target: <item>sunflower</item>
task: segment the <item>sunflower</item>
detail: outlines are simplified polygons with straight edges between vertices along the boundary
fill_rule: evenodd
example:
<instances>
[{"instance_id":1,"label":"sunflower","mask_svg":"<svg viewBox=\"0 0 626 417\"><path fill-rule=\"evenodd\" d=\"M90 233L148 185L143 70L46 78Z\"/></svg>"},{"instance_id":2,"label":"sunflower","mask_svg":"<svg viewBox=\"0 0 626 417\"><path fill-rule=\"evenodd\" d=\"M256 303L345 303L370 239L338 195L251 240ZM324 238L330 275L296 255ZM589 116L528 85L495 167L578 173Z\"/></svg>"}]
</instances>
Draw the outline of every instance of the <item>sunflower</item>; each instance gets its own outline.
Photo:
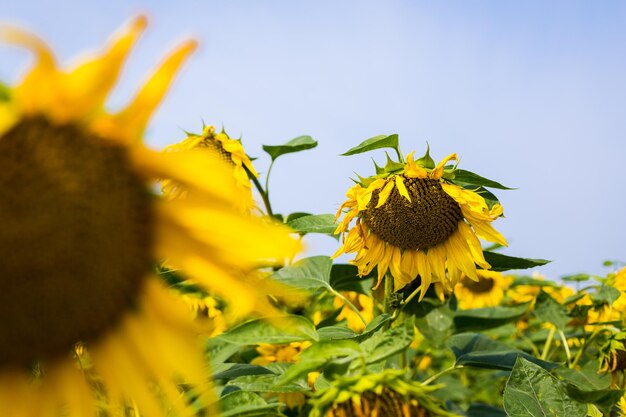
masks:
<instances>
[{"instance_id":1,"label":"sunflower","mask_svg":"<svg viewBox=\"0 0 626 417\"><path fill-rule=\"evenodd\" d=\"M458 415L446 411L432 394L443 386L427 386L415 381L406 381L402 370L385 369L380 373L363 375L341 376L331 382L330 386L314 393L310 403L313 407L310 417L350 417L373 416L398 417L458 417Z\"/></svg>"},{"instance_id":2,"label":"sunflower","mask_svg":"<svg viewBox=\"0 0 626 417\"><path fill-rule=\"evenodd\" d=\"M336 319L337 323L345 319L348 328L359 333L365 329L366 323L370 323L374 317L374 302L372 297L353 291L346 291L341 294L352 303L360 313L361 317L340 298L336 296L333 301L333 306L337 309L342 309ZM362 317L365 321L365 324L362 319Z\"/></svg>"},{"instance_id":3,"label":"sunflower","mask_svg":"<svg viewBox=\"0 0 626 417\"><path fill-rule=\"evenodd\" d=\"M451 292L463 274L473 280L479 281L475 264L487 270L490 266L486 261L478 238L506 246L506 239L490 225L504 212L500 203L489 204L477 189L466 188L453 182L455 168L446 167L447 162L458 159L456 154L451 154L436 165L425 162L431 159L428 153L415 162L412 152L406 158L406 162L389 161L385 169L377 167L378 175L363 179L347 191L347 199L338 210L336 220L347 209L335 233L342 233L344 243L333 256L337 257L343 253L356 253L355 259L350 262L358 267L360 276L367 275L378 266L378 286L389 269L393 277L395 291L412 282L418 275L421 279L420 301L431 282L441 282L446 292ZM347 232L350 224L355 217L356 225Z\"/></svg>"},{"instance_id":4,"label":"sunflower","mask_svg":"<svg viewBox=\"0 0 626 417\"><path fill-rule=\"evenodd\" d=\"M236 182L236 186L241 195L241 199L244 210L249 210L255 206L252 195L251 184L249 174L255 177L259 176L250 159L246 154L244 149L240 140L231 139L224 130L217 134L214 126L204 126L202 135L190 134L181 142L164 148L166 152L174 152L194 150L198 150L208 152L217 156L231 166L232 172ZM177 182L170 180L164 180L162 184L162 190L164 194L170 198L175 198L180 196L184 191Z\"/></svg>"},{"instance_id":5,"label":"sunflower","mask_svg":"<svg viewBox=\"0 0 626 417\"><path fill-rule=\"evenodd\" d=\"M189 310L165 287L153 268L164 258L198 282L237 299L241 308L249 310L265 308L257 293L240 272L293 254L300 248L286 230L235 211L238 197L228 168L211 155L153 152L142 145L143 131L182 63L197 45L192 39L183 43L168 56L125 108L115 114L104 111L104 103L128 54L147 24L145 17L137 17L115 37L102 52L71 68L60 68L48 46L37 37L18 28L3 28L2 38L34 52L35 64L25 77L0 98L0 194L0 219L5 227L0 237L3 289L0 295L0 409L8 416L94 416L103 394L112 414L127 405L147 416L165 415L172 411L185 415L187 408L175 382L186 382L200 391L200 402L209 395L202 352ZM151 182L157 178L171 178L190 190L188 198L170 201L151 195ZM76 366L76 360L86 356L94 366L85 372ZM211 176L202 175L207 166L212 167ZM90 374L102 389L94 390Z\"/></svg>"},{"instance_id":6,"label":"sunflower","mask_svg":"<svg viewBox=\"0 0 626 417\"><path fill-rule=\"evenodd\" d=\"M510 286L512 279L499 272L484 270L477 270L478 281L472 280L465 276L463 276L456 286L454 291L457 298L459 307L465 309L492 307L498 306L503 300L506 289Z\"/></svg>"}]
</instances>

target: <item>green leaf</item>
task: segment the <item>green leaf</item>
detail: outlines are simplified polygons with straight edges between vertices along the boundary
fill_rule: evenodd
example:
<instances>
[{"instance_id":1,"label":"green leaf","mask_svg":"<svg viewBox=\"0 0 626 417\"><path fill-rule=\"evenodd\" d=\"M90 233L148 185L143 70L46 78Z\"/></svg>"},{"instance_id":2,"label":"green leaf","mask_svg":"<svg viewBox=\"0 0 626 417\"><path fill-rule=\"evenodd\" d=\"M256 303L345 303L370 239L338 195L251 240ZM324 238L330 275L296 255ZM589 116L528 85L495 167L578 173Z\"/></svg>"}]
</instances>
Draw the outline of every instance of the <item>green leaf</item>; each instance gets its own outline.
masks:
<instances>
[{"instance_id":1,"label":"green leaf","mask_svg":"<svg viewBox=\"0 0 626 417\"><path fill-rule=\"evenodd\" d=\"M332 260L326 256L316 256L305 258L287 267L281 269L272 275L274 279L287 285L301 289L312 291L322 288L331 290L330 281L330 275L332 264Z\"/></svg>"},{"instance_id":2,"label":"green leaf","mask_svg":"<svg viewBox=\"0 0 626 417\"><path fill-rule=\"evenodd\" d=\"M509 417L587 417L587 406L575 401L568 396L565 390L556 378L544 369L531 362L520 357L516 361L504 391L504 409Z\"/></svg>"},{"instance_id":3,"label":"green leaf","mask_svg":"<svg viewBox=\"0 0 626 417\"><path fill-rule=\"evenodd\" d=\"M561 280L568 282L581 282L589 280L591 277L589 274L581 273L577 274L569 275L561 277Z\"/></svg>"},{"instance_id":4,"label":"green leaf","mask_svg":"<svg viewBox=\"0 0 626 417\"><path fill-rule=\"evenodd\" d=\"M440 305L427 312L423 317L416 316L415 323L417 327L424 337L428 339L433 343L444 343L452 333L454 329L454 312L445 305Z\"/></svg>"},{"instance_id":5,"label":"green leaf","mask_svg":"<svg viewBox=\"0 0 626 417\"><path fill-rule=\"evenodd\" d=\"M331 214L322 214L318 215L307 215L290 220L288 217L287 221L287 225L295 231L301 234L312 233L333 234L337 226L335 223L335 216Z\"/></svg>"},{"instance_id":6,"label":"green leaf","mask_svg":"<svg viewBox=\"0 0 626 417\"><path fill-rule=\"evenodd\" d=\"M408 321L404 324L397 327L385 330L375 334L361 344L366 354L366 358L367 364L375 363L383 360L405 350L411 343L413 339L413 331L408 329Z\"/></svg>"},{"instance_id":7,"label":"green leaf","mask_svg":"<svg viewBox=\"0 0 626 417\"><path fill-rule=\"evenodd\" d=\"M607 285L602 285L596 293L591 294L592 301L596 305L611 304L621 296L621 292L617 289L611 286Z\"/></svg>"},{"instance_id":8,"label":"green leaf","mask_svg":"<svg viewBox=\"0 0 626 417\"><path fill-rule=\"evenodd\" d=\"M497 182L483 177L467 170L458 169L454 171L454 182L458 182L480 186L505 190L510 190L514 189L505 186Z\"/></svg>"},{"instance_id":9,"label":"green leaf","mask_svg":"<svg viewBox=\"0 0 626 417\"><path fill-rule=\"evenodd\" d=\"M540 320L551 323L559 329L564 329L567 324L571 319L568 315L566 307L560 304L548 294L542 290L537 297L534 312Z\"/></svg>"},{"instance_id":10,"label":"green leaf","mask_svg":"<svg viewBox=\"0 0 626 417\"><path fill-rule=\"evenodd\" d=\"M430 155L430 148L428 143L427 145L427 149L425 154L414 162L423 167L431 169L434 169L436 165L435 162Z\"/></svg>"},{"instance_id":11,"label":"green leaf","mask_svg":"<svg viewBox=\"0 0 626 417\"><path fill-rule=\"evenodd\" d=\"M357 335L355 338L358 342L362 342L369 338L384 325L391 319L391 315L386 313L382 313L374 318L371 322L367 325L362 333Z\"/></svg>"},{"instance_id":12,"label":"green leaf","mask_svg":"<svg viewBox=\"0 0 626 417\"><path fill-rule=\"evenodd\" d=\"M482 334L472 333L463 333L452 336L448 341L448 345L453 352L456 358L455 364L459 365L491 369L510 370L512 369L518 357L522 357L537 364L542 367L549 370L559 366L559 364L538 359L522 351L501 342L492 339Z\"/></svg>"},{"instance_id":13,"label":"green leaf","mask_svg":"<svg viewBox=\"0 0 626 417\"><path fill-rule=\"evenodd\" d=\"M550 287L555 288L558 286L554 281L536 279L528 276L516 276L510 287L520 286L522 285L527 286Z\"/></svg>"},{"instance_id":14,"label":"green leaf","mask_svg":"<svg viewBox=\"0 0 626 417\"><path fill-rule=\"evenodd\" d=\"M237 417L241 416L248 417L279 416L283 415L278 410L278 404L269 404L261 397L253 392L239 391L235 391L222 396L219 401L219 407L222 411L220 415L223 417Z\"/></svg>"},{"instance_id":15,"label":"green leaf","mask_svg":"<svg viewBox=\"0 0 626 417\"><path fill-rule=\"evenodd\" d=\"M371 280L375 275L377 271L372 271L369 275L362 277L358 277L358 269L356 266L347 264L333 264L331 269L330 284L336 291L354 291L362 294L366 294L368 293L367 289L371 287Z\"/></svg>"},{"instance_id":16,"label":"green leaf","mask_svg":"<svg viewBox=\"0 0 626 417\"><path fill-rule=\"evenodd\" d=\"M340 326L328 326L317 329L320 341L331 340L354 339L357 335L355 332L348 328Z\"/></svg>"},{"instance_id":17,"label":"green leaf","mask_svg":"<svg viewBox=\"0 0 626 417\"><path fill-rule=\"evenodd\" d=\"M504 271L520 269L526 269L544 265L552 261L541 259L520 258L509 256L494 252L483 251L485 259L491 266L490 270L495 271Z\"/></svg>"},{"instance_id":18,"label":"green leaf","mask_svg":"<svg viewBox=\"0 0 626 417\"><path fill-rule=\"evenodd\" d=\"M207 357L211 363L211 367L214 368L219 365L221 365L232 356L240 350L240 346L221 340L216 337L208 339L206 346Z\"/></svg>"},{"instance_id":19,"label":"green leaf","mask_svg":"<svg viewBox=\"0 0 626 417\"><path fill-rule=\"evenodd\" d=\"M406 164L392 160L388 154L387 152L386 154L386 163L384 168L384 172L391 173L404 169L405 165Z\"/></svg>"},{"instance_id":20,"label":"green leaf","mask_svg":"<svg viewBox=\"0 0 626 417\"><path fill-rule=\"evenodd\" d=\"M237 387L244 391L277 393L296 392L305 392L310 390L306 382L303 378L294 382L286 384L279 384L276 382L280 379L281 375L275 375L261 375L241 376L229 382L228 385Z\"/></svg>"},{"instance_id":21,"label":"green leaf","mask_svg":"<svg viewBox=\"0 0 626 417\"><path fill-rule=\"evenodd\" d=\"M346 156L358 154L377 149L384 148L389 148L398 149L398 134L393 134L388 136L384 135L380 135L367 139L357 146L352 148L346 152L340 155L342 156Z\"/></svg>"},{"instance_id":22,"label":"green leaf","mask_svg":"<svg viewBox=\"0 0 626 417\"><path fill-rule=\"evenodd\" d=\"M294 212L287 215L287 216L284 220L285 223L287 223L297 219L301 217L309 216L313 214L306 212Z\"/></svg>"},{"instance_id":23,"label":"green leaf","mask_svg":"<svg viewBox=\"0 0 626 417\"><path fill-rule=\"evenodd\" d=\"M366 327L362 333L358 334L348 328L340 326L330 326L322 327L317 329L320 341L327 340L337 340L352 339L358 342L363 342L372 336L378 330L392 318L389 314L383 313L383 314L376 316Z\"/></svg>"},{"instance_id":24,"label":"green leaf","mask_svg":"<svg viewBox=\"0 0 626 417\"><path fill-rule=\"evenodd\" d=\"M624 390L616 389L610 389L611 378L608 373L599 374L597 371L597 366L595 362L590 362L579 371L569 368L556 369L556 374L564 379L566 391L570 397L582 403L592 403L598 406L607 416L613 404L616 404L624 393Z\"/></svg>"},{"instance_id":25,"label":"green leaf","mask_svg":"<svg viewBox=\"0 0 626 417\"><path fill-rule=\"evenodd\" d=\"M364 360L364 353L362 347L356 342L352 340L328 340L315 343L305 350L300 353L300 360L292 366L281 376L277 382L279 384L286 384L313 371L319 371L334 363L346 361L356 363L363 361L355 361L360 358Z\"/></svg>"},{"instance_id":26,"label":"green leaf","mask_svg":"<svg viewBox=\"0 0 626 417\"><path fill-rule=\"evenodd\" d=\"M4 83L0 82L0 102L7 101L9 101L11 96L11 92L10 88L6 85Z\"/></svg>"},{"instance_id":27,"label":"green leaf","mask_svg":"<svg viewBox=\"0 0 626 417\"><path fill-rule=\"evenodd\" d=\"M220 335L215 339L238 345L253 345L261 343L279 344L303 341L313 341L318 340L318 336L314 326L311 321L302 316L294 315L285 315L271 318L255 319L239 325Z\"/></svg>"},{"instance_id":28,"label":"green leaf","mask_svg":"<svg viewBox=\"0 0 626 417\"><path fill-rule=\"evenodd\" d=\"M503 409L485 404L475 403L470 405L466 413L466 417L506 417L506 413Z\"/></svg>"},{"instance_id":29,"label":"green leaf","mask_svg":"<svg viewBox=\"0 0 626 417\"><path fill-rule=\"evenodd\" d=\"M271 156L272 161L276 160L279 156L290 153L298 152L314 148L319 144L315 141L309 136L306 135L297 137L282 145L263 145L263 150Z\"/></svg>"},{"instance_id":30,"label":"green leaf","mask_svg":"<svg viewBox=\"0 0 626 417\"><path fill-rule=\"evenodd\" d=\"M231 363L226 365L226 369L220 371L213 374L213 380L226 379L231 379L243 376L258 375L273 374L273 372L266 368L262 366L247 364Z\"/></svg>"},{"instance_id":31,"label":"green leaf","mask_svg":"<svg viewBox=\"0 0 626 417\"><path fill-rule=\"evenodd\" d=\"M527 303L510 307L500 307L482 308L463 310L457 310L454 314L454 319L455 331L459 333L462 332L484 330L494 328L516 320L526 313L528 307Z\"/></svg>"}]
</instances>

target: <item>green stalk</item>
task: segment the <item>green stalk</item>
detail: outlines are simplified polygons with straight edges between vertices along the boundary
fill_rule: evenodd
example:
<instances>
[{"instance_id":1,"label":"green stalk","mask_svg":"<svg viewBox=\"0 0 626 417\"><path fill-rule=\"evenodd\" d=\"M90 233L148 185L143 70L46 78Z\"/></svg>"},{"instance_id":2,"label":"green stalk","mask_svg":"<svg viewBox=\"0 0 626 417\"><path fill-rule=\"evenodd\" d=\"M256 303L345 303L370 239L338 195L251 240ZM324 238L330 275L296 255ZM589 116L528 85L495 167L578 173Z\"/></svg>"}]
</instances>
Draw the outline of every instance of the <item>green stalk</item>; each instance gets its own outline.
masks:
<instances>
[{"instance_id":1,"label":"green stalk","mask_svg":"<svg viewBox=\"0 0 626 417\"><path fill-rule=\"evenodd\" d=\"M560 337L563 344L567 359L568 367L571 367L571 354L567 340L563 331L559 330L558 332Z\"/></svg>"},{"instance_id":2,"label":"green stalk","mask_svg":"<svg viewBox=\"0 0 626 417\"><path fill-rule=\"evenodd\" d=\"M354 304L350 302L347 298L337 291L331 288L330 291L332 294L340 298L344 303L346 305L354 311L366 327L368 324L364 318Z\"/></svg>"},{"instance_id":3,"label":"green stalk","mask_svg":"<svg viewBox=\"0 0 626 417\"><path fill-rule=\"evenodd\" d=\"M556 332L556 327L552 326L552 327L544 345L544 346L540 359L545 360L546 360L553 340Z\"/></svg>"},{"instance_id":4,"label":"green stalk","mask_svg":"<svg viewBox=\"0 0 626 417\"><path fill-rule=\"evenodd\" d=\"M430 384L439 378L458 369L464 368L463 367L463 365L452 365L452 366L432 376L426 380L421 384L425 385L429 385Z\"/></svg>"}]
</instances>

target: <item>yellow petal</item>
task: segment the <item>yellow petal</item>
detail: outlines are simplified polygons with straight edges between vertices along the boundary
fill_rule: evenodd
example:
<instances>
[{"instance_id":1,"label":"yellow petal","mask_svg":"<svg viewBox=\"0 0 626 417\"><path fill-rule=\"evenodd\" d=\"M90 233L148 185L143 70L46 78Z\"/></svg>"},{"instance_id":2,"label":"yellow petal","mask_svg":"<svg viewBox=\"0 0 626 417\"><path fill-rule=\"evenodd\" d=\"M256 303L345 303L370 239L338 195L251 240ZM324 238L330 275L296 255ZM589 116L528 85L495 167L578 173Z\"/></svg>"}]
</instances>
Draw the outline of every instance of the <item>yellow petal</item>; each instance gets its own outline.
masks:
<instances>
[{"instance_id":1,"label":"yellow petal","mask_svg":"<svg viewBox=\"0 0 626 417\"><path fill-rule=\"evenodd\" d=\"M147 19L142 15L133 20L127 29L111 43L107 50L95 58L82 63L63 77L62 95L59 102L55 108L51 109L54 113L54 119L60 121L75 120L85 115L89 115L102 107L110 91L116 82L123 64L128 55L130 50L144 30L147 24Z\"/></svg>"},{"instance_id":2,"label":"yellow petal","mask_svg":"<svg viewBox=\"0 0 626 417\"><path fill-rule=\"evenodd\" d=\"M383 245L384 251L382 257L377 266L378 270L377 282L374 288L375 290L379 287L388 269L392 259L393 253L393 245Z\"/></svg>"},{"instance_id":3,"label":"yellow petal","mask_svg":"<svg viewBox=\"0 0 626 417\"><path fill-rule=\"evenodd\" d=\"M404 175L410 178L419 178L423 179L428 177L428 173L425 169L414 162L414 155L413 157L414 152L409 153L406 158L407 161L404 170Z\"/></svg>"},{"instance_id":4,"label":"yellow petal","mask_svg":"<svg viewBox=\"0 0 626 417\"><path fill-rule=\"evenodd\" d=\"M458 224L458 229L461 235L468 245L473 258L474 262L486 269L490 268L490 265L486 262L481 245L478 239L468 224L461 220Z\"/></svg>"},{"instance_id":5,"label":"yellow petal","mask_svg":"<svg viewBox=\"0 0 626 417\"><path fill-rule=\"evenodd\" d=\"M174 77L185 60L197 48L197 42L193 40L188 40L172 52L164 61L139 91L133 100L124 110L110 117L109 122L104 117L96 126L97 131L106 132L106 136L115 137L131 142L140 141L143 133L152 114L160 103L167 91ZM117 126L122 126L122 130L117 129Z\"/></svg>"},{"instance_id":6,"label":"yellow petal","mask_svg":"<svg viewBox=\"0 0 626 417\"><path fill-rule=\"evenodd\" d=\"M470 223L472 227L476 233L481 239L497 243L503 246L508 246L507 242L503 235L496 230L489 222L474 221Z\"/></svg>"},{"instance_id":7,"label":"yellow petal","mask_svg":"<svg viewBox=\"0 0 626 417\"><path fill-rule=\"evenodd\" d=\"M52 52L45 42L33 34L16 27L2 27L0 31L0 39L5 41L28 49L34 53L36 62L17 87L13 90L14 97L23 113L30 114L41 113L52 108L58 96L61 85L59 79L61 75L57 68L56 60Z\"/></svg>"},{"instance_id":8,"label":"yellow petal","mask_svg":"<svg viewBox=\"0 0 626 417\"><path fill-rule=\"evenodd\" d=\"M377 202L376 208L380 207L386 202L394 187L394 183L393 181L389 181L384 187L378 196L378 204Z\"/></svg>"},{"instance_id":9,"label":"yellow petal","mask_svg":"<svg viewBox=\"0 0 626 417\"><path fill-rule=\"evenodd\" d=\"M446 278L445 270L447 253L445 245L441 244L433 247L428 248L427 256L431 269L431 274L439 280L443 282Z\"/></svg>"},{"instance_id":10,"label":"yellow petal","mask_svg":"<svg viewBox=\"0 0 626 417\"><path fill-rule=\"evenodd\" d=\"M405 197L411 203L411 199L409 194L404 183L404 179L401 175L397 175L396 174L395 179L396 186L401 196Z\"/></svg>"},{"instance_id":11,"label":"yellow petal","mask_svg":"<svg viewBox=\"0 0 626 417\"><path fill-rule=\"evenodd\" d=\"M457 160L458 158L456 153L452 153L445 158L441 161L439 163L431 172L429 176L433 179L439 179L442 177L445 165L451 160Z\"/></svg>"},{"instance_id":12,"label":"yellow petal","mask_svg":"<svg viewBox=\"0 0 626 417\"><path fill-rule=\"evenodd\" d=\"M452 234L444 244L447 248L448 270L450 273L450 264L462 272L475 281L479 281L476 272L476 268L467 243L458 230ZM456 284L457 279L451 279L451 288Z\"/></svg>"},{"instance_id":13,"label":"yellow petal","mask_svg":"<svg viewBox=\"0 0 626 417\"><path fill-rule=\"evenodd\" d=\"M419 301L422 301L423 298L432 281L431 266L429 262L428 255L419 249L416 253L416 260L418 272L420 276L421 280L421 285Z\"/></svg>"}]
</instances>

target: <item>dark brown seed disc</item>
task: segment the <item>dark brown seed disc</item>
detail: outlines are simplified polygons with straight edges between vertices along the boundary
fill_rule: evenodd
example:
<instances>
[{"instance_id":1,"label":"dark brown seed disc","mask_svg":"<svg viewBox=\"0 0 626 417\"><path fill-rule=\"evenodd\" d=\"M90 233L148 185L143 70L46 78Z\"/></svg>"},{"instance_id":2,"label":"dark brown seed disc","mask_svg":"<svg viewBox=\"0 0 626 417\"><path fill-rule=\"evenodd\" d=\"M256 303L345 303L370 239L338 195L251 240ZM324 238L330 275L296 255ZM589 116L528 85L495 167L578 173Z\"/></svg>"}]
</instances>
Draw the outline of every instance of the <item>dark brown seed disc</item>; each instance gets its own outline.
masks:
<instances>
[{"instance_id":1,"label":"dark brown seed disc","mask_svg":"<svg viewBox=\"0 0 626 417\"><path fill-rule=\"evenodd\" d=\"M107 331L135 303L141 285L151 266L152 220L151 199L143 183L131 169L124 149L71 125L57 126L40 117L23 120L0 137L0 221L3 229L0 236L0 366L21 366L35 360L44 360L63 355L77 342L91 342Z\"/></svg>"},{"instance_id":2,"label":"dark brown seed disc","mask_svg":"<svg viewBox=\"0 0 626 417\"><path fill-rule=\"evenodd\" d=\"M495 285L495 281L491 278L485 277L479 277L479 281L475 281L467 277L465 277L461 280L461 284L466 288L472 293L477 294L482 294L487 293L491 291Z\"/></svg>"},{"instance_id":3,"label":"dark brown seed disc","mask_svg":"<svg viewBox=\"0 0 626 417\"><path fill-rule=\"evenodd\" d=\"M211 134L210 136L206 137L199 143L199 147L205 148L211 152L215 153L218 157L229 164L234 165L232 158L230 153L224 149L223 144L219 141Z\"/></svg>"},{"instance_id":4,"label":"dark brown seed disc","mask_svg":"<svg viewBox=\"0 0 626 417\"><path fill-rule=\"evenodd\" d=\"M446 241L458 228L458 222L463 219L460 207L452 197L445 193L438 180L428 179L408 178L404 177L404 183L411 198L411 202L401 195L395 186L386 202L380 208L375 208L378 202L378 196L382 188L373 192L371 200L363 214L363 221L374 233L384 241L402 249L414 250L428 248Z\"/></svg>"}]
</instances>

